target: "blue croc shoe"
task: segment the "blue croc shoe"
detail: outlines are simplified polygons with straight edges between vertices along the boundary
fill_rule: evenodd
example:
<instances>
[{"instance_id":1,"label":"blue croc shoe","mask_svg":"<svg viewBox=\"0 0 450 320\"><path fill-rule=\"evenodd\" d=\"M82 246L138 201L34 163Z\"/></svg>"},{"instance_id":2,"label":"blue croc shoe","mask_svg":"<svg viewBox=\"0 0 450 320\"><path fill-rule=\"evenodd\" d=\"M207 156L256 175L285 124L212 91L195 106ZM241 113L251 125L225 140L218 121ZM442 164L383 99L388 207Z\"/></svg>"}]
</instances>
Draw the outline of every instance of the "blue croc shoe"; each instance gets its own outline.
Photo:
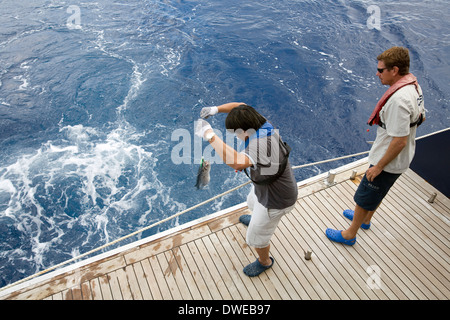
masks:
<instances>
[{"instance_id":1,"label":"blue croc shoe","mask_svg":"<svg viewBox=\"0 0 450 320\"><path fill-rule=\"evenodd\" d=\"M347 209L343 211L344 218L345 217L352 221L354 216L354 211L349 209ZM366 224L363 223L361 226L362 229L368 230L370 228L371 224L372 223Z\"/></svg>"},{"instance_id":2,"label":"blue croc shoe","mask_svg":"<svg viewBox=\"0 0 450 320\"><path fill-rule=\"evenodd\" d=\"M352 239L348 240L344 239L342 235L342 230L336 230L328 228L325 233L328 238L333 241L339 243L343 243L343 244L351 246L355 244L356 242L356 237Z\"/></svg>"},{"instance_id":3,"label":"blue croc shoe","mask_svg":"<svg viewBox=\"0 0 450 320\"><path fill-rule=\"evenodd\" d=\"M250 222L251 218L251 215L242 215L239 217L239 221L245 225L248 226Z\"/></svg>"},{"instance_id":4,"label":"blue croc shoe","mask_svg":"<svg viewBox=\"0 0 450 320\"><path fill-rule=\"evenodd\" d=\"M243 270L244 274L245 274L250 277L254 277L259 275L263 272L272 267L274 263L274 260L271 256L270 258L272 261L271 265L267 266L262 265L259 261L259 259L258 259L254 262L246 266Z\"/></svg>"}]
</instances>

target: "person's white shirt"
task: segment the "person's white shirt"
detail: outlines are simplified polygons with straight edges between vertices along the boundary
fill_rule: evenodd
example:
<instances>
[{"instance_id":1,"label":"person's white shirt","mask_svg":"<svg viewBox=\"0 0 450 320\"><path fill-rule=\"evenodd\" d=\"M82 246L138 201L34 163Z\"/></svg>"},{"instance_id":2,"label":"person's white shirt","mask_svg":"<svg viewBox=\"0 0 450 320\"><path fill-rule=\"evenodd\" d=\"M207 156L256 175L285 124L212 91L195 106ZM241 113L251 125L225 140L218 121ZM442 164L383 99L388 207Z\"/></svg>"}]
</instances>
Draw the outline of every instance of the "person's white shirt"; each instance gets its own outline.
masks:
<instances>
[{"instance_id":1,"label":"person's white shirt","mask_svg":"<svg viewBox=\"0 0 450 320\"><path fill-rule=\"evenodd\" d=\"M422 91L419 85L419 94L414 85L407 85L394 93L385 104L379 113L380 119L386 128L379 126L377 130L377 135L369 154L369 164L376 165L385 154L393 137L401 137L408 136L408 140L407 144L397 157L390 162L383 170L390 173L399 174L404 173L408 168L414 156L415 150L415 141L417 126L410 127L410 124L415 122L421 114L425 113Z\"/></svg>"}]
</instances>

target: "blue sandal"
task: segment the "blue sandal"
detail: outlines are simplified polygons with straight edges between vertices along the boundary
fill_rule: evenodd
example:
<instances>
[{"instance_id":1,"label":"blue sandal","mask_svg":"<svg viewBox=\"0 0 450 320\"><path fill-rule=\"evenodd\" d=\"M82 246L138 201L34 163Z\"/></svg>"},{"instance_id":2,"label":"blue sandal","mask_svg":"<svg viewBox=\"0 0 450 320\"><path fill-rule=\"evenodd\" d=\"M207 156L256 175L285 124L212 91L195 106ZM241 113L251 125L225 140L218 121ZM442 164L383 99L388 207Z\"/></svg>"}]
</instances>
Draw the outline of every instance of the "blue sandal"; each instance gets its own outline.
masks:
<instances>
[{"instance_id":1,"label":"blue sandal","mask_svg":"<svg viewBox=\"0 0 450 320\"><path fill-rule=\"evenodd\" d=\"M242 215L239 217L239 221L245 225L248 226L250 223L251 219L251 215Z\"/></svg>"},{"instance_id":2,"label":"blue sandal","mask_svg":"<svg viewBox=\"0 0 450 320\"><path fill-rule=\"evenodd\" d=\"M344 218L345 217L352 221L354 216L354 211L349 209L347 209L343 211ZM368 230L370 228L371 224L372 223L366 224L363 223L361 226L362 229Z\"/></svg>"},{"instance_id":3,"label":"blue sandal","mask_svg":"<svg viewBox=\"0 0 450 320\"><path fill-rule=\"evenodd\" d=\"M250 277L254 277L259 275L263 272L272 267L274 263L274 260L271 256L270 258L272 261L271 265L267 266L262 265L259 261L259 259L258 259L254 262L246 266L243 270L244 274L245 274Z\"/></svg>"},{"instance_id":4,"label":"blue sandal","mask_svg":"<svg viewBox=\"0 0 450 320\"><path fill-rule=\"evenodd\" d=\"M339 243L343 243L343 244L351 246L355 244L356 242L356 237L352 239L348 240L343 238L342 234L342 230L336 230L328 228L325 233L328 238L333 241Z\"/></svg>"}]
</instances>

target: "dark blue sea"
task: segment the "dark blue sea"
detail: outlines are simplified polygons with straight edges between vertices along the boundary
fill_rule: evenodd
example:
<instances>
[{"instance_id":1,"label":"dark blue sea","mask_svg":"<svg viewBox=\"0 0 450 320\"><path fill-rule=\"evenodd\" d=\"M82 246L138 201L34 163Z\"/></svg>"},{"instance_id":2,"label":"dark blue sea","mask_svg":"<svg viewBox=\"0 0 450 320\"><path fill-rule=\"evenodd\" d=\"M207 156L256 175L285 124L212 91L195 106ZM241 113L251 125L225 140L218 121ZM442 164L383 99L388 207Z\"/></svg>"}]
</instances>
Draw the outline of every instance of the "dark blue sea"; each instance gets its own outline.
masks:
<instances>
[{"instance_id":1,"label":"dark blue sea","mask_svg":"<svg viewBox=\"0 0 450 320\"><path fill-rule=\"evenodd\" d=\"M247 102L269 119L292 148L291 165L298 165L368 150L377 130L366 125L367 118L385 90L376 76L377 55L393 46L404 46L410 49L412 71L417 77L424 91L427 120L417 131L421 135L449 127L450 75L450 8L448 1L280 0L249 1L235 0L155 0L99 1L2 0L0 4L0 287L18 280L142 228L247 181L246 176L222 164L213 164L210 185L201 191L195 188L198 161L192 153L185 164L174 164L171 158L172 150L180 141L173 138L173 132L181 128L192 133L201 108L232 101ZM127 243L245 201L248 188L244 188L122 243ZM298 181L355 160L350 160L298 170L294 173ZM212 127L225 133L223 114L209 119Z\"/></svg>"}]
</instances>

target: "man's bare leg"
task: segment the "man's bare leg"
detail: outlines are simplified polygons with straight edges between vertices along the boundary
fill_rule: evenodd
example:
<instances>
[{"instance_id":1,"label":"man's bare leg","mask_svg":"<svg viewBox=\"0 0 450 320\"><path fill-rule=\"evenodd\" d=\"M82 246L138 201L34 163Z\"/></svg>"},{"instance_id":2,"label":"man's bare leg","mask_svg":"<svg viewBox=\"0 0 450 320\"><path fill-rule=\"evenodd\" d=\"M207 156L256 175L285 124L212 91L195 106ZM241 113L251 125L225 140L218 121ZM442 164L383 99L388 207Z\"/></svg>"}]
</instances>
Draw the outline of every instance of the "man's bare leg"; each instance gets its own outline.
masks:
<instances>
[{"instance_id":1,"label":"man's bare leg","mask_svg":"<svg viewBox=\"0 0 450 320\"><path fill-rule=\"evenodd\" d=\"M264 248L255 248L256 251L259 257L258 259L260 263L264 266L269 266L272 264L272 260L270 259L269 254L270 245Z\"/></svg>"},{"instance_id":2,"label":"man's bare leg","mask_svg":"<svg viewBox=\"0 0 450 320\"><path fill-rule=\"evenodd\" d=\"M369 224L372 217L375 211L369 211L364 209L358 205L356 205L352 222L349 228L347 229L342 231L342 237L347 240L349 240L355 238L357 233L359 229L363 223L368 224Z\"/></svg>"}]
</instances>

